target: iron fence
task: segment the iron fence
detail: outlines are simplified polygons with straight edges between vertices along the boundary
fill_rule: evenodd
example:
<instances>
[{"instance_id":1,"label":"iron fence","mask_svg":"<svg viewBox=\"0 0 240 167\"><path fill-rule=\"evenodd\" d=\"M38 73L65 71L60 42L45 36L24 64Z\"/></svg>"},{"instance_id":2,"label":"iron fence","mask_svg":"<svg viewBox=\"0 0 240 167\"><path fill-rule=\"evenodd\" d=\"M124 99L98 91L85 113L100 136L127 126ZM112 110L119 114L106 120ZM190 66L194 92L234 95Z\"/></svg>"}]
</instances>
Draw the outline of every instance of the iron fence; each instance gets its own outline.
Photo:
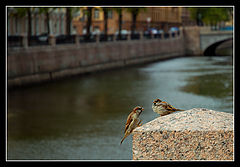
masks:
<instances>
[{"instance_id":1,"label":"iron fence","mask_svg":"<svg viewBox=\"0 0 240 167\"><path fill-rule=\"evenodd\" d=\"M75 43L75 41L76 35L58 35L60 36L56 36L56 44L71 44Z\"/></svg>"},{"instance_id":2,"label":"iron fence","mask_svg":"<svg viewBox=\"0 0 240 167\"><path fill-rule=\"evenodd\" d=\"M47 45L48 45L48 36L37 35L35 36L30 36L30 38L28 40L28 45L31 46Z\"/></svg>"},{"instance_id":3,"label":"iron fence","mask_svg":"<svg viewBox=\"0 0 240 167\"><path fill-rule=\"evenodd\" d=\"M23 37L21 36L8 36L7 41L8 47L19 47L23 46L22 41L23 41Z\"/></svg>"},{"instance_id":4,"label":"iron fence","mask_svg":"<svg viewBox=\"0 0 240 167\"><path fill-rule=\"evenodd\" d=\"M101 34L100 37L100 41L103 42L114 41L114 35L113 34L109 35L107 35Z\"/></svg>"},{"instance_id":5,"label":"iron fence","mask_svg":"<svg viewBox=\"0 0 240 167\"><path fill-rule=\"evenodd\" d=\"M56 45L63 44L73 44L77 42L76 39L80 43L85 43L104 42L110 42L115 40L118 41L129 40L127 39L134 40L139 40L142 38L141 37L140 33L134 33L129 36L126 34L121 34L121 37L117 34L112 34L108 35L100 34L99 36L95 34L87 35L79 35L78 38L74 35L61 35L55 36L55 43ZM40 35L32 36L27 39L28 41L28 46L51 45L49 43L49 37L47 34L44 34ZM23 45L23 36L8 36L7 40L8 44L8 47L22 47ZM161 33L156 34L144 33L142 37L144 38L142 39L162 38L169 38L170 34L168 33ZM180 36L179 35L181 34L179 32L171 34L172 37Z\"/></svg>"},{"instance_id":6,"label":"iron fence","mask_svg":"<svg viewBox=\"0 0 240 167\"><path fill-rule=\"evenodd\" d=\"M131 40L139 40L140 38L140 33L133 33L135 34L131 34Z\"/></svg>"}]
</instances>

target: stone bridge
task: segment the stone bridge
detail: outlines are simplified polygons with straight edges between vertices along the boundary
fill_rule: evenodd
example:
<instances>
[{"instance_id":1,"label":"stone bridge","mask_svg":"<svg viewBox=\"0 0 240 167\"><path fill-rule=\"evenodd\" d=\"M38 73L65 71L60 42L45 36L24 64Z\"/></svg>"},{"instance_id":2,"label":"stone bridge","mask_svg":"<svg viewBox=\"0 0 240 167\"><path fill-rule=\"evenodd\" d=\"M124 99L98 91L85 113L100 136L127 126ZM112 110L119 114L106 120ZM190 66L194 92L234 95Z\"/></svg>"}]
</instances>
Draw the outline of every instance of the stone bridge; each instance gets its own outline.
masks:
<instances>
[{"instance_id":1,"label":"stone bridge","mask_svg":"<svg viewBox=\"0 0 240 167\"><path fill-rule=\"evenodd\" d=\"M201 52L205 55L204 53L214 53L215 50L217 46L218 46L223 42L228 40L232 40L233 36L233 32L231 31L201 31L200 29L200 48Z\"/></svg>"}]
</instances>

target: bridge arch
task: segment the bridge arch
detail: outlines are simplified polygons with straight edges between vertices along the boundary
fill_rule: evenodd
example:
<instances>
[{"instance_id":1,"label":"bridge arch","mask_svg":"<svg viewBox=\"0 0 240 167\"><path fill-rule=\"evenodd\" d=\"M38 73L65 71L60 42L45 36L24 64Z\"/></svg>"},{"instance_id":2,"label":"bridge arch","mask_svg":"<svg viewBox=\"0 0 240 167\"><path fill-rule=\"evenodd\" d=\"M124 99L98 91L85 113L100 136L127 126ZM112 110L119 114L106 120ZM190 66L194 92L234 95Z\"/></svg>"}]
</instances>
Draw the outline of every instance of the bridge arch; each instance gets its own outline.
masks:
<instances>
[{"instance_id":1,"label":"bridge arch","mask_svg":"<svg viewBox=\"0 0 240 167\"><path fill-rule=\"evenodd\" d=\"M214 43L209 46L203 51L203 55L206 56L214 56L217 54L215 52L217 47L223 43L227 41L233 40L233 38L227 38L229 39L225 39Z\"/></svg>"},{"instance_id":2,"label":"bridge arch","mask_svg":"<svg viewBox=\"0 0 240 167\"><path fill-rule=\"evenodd\" d=\"M208 49L208 50L212 48L209 48L210 46L214 47L216 43L216 47L219 44L224 41L229 39L233 38L233 32L231 31L211 31L209 32L203 32L201 33L200 31L200 48L202 53L203 53ZM218 43L219 41L220 43Z\"/></svg>"}]
</instances>

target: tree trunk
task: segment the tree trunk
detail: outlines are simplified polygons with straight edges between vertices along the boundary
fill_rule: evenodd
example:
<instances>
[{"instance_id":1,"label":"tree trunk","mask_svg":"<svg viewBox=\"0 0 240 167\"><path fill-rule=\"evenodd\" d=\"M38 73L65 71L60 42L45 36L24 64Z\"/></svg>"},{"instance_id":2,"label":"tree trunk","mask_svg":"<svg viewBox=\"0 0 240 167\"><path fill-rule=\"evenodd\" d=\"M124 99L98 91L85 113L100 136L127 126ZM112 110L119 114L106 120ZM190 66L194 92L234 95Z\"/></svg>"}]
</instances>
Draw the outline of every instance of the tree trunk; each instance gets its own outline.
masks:
<instances>
[{"instance_id":1,"label":"tree trunk","mask_svg":"<svg viewBox=\"0 0 240 167\"><path fill-rule=\"evenodd\" d=\"M90 38L90 32L91 34L90 30L92 21L92 7L88 7L87 9L88 13L87 24L87 32L86 37L88 41Z\"/></svg>"},{"instance_id":2,"label":"tree trunk","mask_svg":"<svg viewBox=\"0 0 240 167\"><path fill-rule=\"evenodd\" d=\"M132 21L131 32L133 35L136 29L136 24L137 14L133 13L132 14Z\"/></svg>"},{"instance_id":3,"label":"tree trunk","mask_svg":"<svg viewBox=\"0 0 240 167\"><path fill-rule=\"evenodd\" d=\"M107 39L108 31L108 11L106 10L104 10L104 33L105 39Z\"/></svg>"},{"instance_id":4,"label":"tree trunk","mask_svg":"<svg viewBox=\"0 0 240 167\"><path fill-rule=\"evenodd\" d=\"M32 34L32 27L31 14L31 8L29 8L27 12L28 18L28 42L30 42L30 38Z\"/></svg>"},{"instance_id":5,"label":"tree trunk","mask_svg":"<svg viewBox=\"0 0 240 167\"><path fill-rule=\"evenodd\" d=\"M50 33L50 28L49 19L50 21L49 16L49 12L47 12L46 14L46 18L47 32L48 36Z\"/></svg>"},{"instance_id":6,"label":"tree trunk","mask_svg":"<svg viewBox=\"0 0 240 167\"><path fill-rule=\"evenodd\" d=\"M66 10L66 33L67 35L71 35L71 10L72 9L68 8Z\"/></svg>"},{"instance_id":7,"label":"tree trunk","mask_svg":"<svg viewBox=\"0 0 240 167\"><path fill-rule=\"evenodd\" d=\"M119 32L118 37L119 35L119 40L121 40L121 36L122 24L122 10L120 10L119 13Z\"/></svg>"}]
</instances>

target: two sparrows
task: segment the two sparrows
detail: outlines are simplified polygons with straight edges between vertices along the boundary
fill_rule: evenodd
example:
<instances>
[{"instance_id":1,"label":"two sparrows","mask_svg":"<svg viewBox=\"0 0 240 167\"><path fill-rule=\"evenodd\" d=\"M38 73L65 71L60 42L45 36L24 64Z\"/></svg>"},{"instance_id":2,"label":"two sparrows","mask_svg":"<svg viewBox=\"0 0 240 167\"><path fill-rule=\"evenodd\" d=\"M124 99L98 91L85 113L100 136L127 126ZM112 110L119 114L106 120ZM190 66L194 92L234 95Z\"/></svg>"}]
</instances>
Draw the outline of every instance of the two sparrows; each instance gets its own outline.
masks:
<instances>
[{"instance_id":1,"label":"two sparrows","mask_svg":"<svg viewBox=\"0 0 240 167\"><path fill-rule=\"evenodd\" d=\"M135 128L141 126L141 120L139 118L140 115L144 109L143 107L138 106L133 109L133 110L128 116L127 121L125 125L124 135L123 139L122 139L120 144L122 144L122 143L126 137L130 135ZM153 101L152 107L153 111L157 113L161 116L167 115L173 112L178 111L185 111L180 109L175 108L171 105L164 101L159 100L161 99L157 99Z\"/></svg>"}]
</instances>

